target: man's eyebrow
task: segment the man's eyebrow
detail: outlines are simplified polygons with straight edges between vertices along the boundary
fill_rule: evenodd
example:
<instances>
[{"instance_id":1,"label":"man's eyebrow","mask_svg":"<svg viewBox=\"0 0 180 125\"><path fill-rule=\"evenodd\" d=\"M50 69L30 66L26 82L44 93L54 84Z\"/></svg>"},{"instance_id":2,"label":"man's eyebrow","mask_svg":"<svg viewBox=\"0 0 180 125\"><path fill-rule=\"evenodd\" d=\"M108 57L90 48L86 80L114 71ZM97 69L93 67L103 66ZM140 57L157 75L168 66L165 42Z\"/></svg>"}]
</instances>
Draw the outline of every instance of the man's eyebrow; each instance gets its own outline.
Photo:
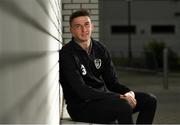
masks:
<instances>
[{"instance_id":1,"label":"man's eyebrow","mask_svg":"<svg viewBox=\"0 0 180 125\"><path fill-rule=\"evenodd\" d=\"M90 24L90 21L88 21L83 24L88 24L86 23ZM81 24L77 22L78 23L73 24L76 25L81 25Z\"/></svg>"}]
</instances>

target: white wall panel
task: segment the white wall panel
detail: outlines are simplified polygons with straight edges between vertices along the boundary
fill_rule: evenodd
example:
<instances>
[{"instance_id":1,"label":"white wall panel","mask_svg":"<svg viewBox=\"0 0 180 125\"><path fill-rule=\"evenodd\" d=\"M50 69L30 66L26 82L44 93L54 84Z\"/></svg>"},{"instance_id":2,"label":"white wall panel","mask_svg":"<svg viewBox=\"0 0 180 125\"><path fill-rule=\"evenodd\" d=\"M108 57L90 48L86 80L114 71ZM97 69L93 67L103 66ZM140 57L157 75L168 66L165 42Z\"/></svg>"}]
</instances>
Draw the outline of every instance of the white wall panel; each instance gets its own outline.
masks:
<instances>
[{"instance_id":1,"label":"white wall panel","mask_svg":"<svg viewBox=\"0 0 180 125\"><path fill-rule=\"evenodd\" d=\"M8 123L12 124L17 123L25 124L27 123L32 124L36 123L40 124L49 123L59 123L59 75L58 52L61 46L61 0L0 0L0 123Z\"/></svg>"}]
</instances>

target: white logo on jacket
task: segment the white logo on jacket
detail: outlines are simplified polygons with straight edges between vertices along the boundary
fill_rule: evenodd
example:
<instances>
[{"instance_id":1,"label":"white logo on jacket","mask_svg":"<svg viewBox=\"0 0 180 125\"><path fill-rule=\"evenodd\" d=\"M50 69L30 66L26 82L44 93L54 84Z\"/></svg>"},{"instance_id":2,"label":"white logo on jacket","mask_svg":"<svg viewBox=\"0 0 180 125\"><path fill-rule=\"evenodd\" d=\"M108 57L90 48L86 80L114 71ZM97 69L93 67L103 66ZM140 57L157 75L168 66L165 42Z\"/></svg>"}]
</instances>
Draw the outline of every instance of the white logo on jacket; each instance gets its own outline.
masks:
<instances>
[{"instance_id":1,"label":"white logo on jacket","mask_svg":"<svg viewBox=\"0 0 180 125\"><path fill-rule=\"evenodd\" d=\"M95 59L94 62L96 69L99 69L101 66L101 61L102 63L101 59Z\"/></svg>"},{"instance_id":2,"label":"white logo on jacket","mask_svg":"<svg viewBox=\"0 0 180 125\"><path fill-rule=\"evenodd\" d=\"M81 67L82 75L86 75L87 73L87 72L83 64L81 64Z\"/></svg>"}]
</instances>

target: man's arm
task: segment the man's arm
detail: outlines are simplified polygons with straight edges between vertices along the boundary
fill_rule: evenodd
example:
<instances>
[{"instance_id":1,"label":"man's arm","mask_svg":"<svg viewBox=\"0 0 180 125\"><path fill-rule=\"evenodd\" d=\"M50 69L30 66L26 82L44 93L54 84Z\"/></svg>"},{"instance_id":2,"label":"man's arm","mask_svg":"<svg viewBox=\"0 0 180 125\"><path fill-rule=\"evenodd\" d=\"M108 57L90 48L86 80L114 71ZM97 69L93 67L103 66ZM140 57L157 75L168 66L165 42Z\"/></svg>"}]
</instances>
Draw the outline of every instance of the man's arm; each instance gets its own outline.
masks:
<instances>
[{"instance_id":1,"label":"man's arm","mask_svg":"<svg viewBox=\"0 0 180 125\"><path fill-rule=\"evenodd\" d=\"M136 101L134 92L129 89L129 88L124 85L119 83L115 69L115 68L111 59L109 52L105 49L105 56L104 56L106 61L104 66L103 75L103 79L104 79L108 89L111 91L121 94L119 95L121 99L124 99L128 101L128 103L133 107L131 108L135 108L135 107L137 103L137 101Z\"/></svg>"},{"instance_id":2,"label":"man's arm","mask_svg":"<svg viewBox=\"0 0 180 125\"><path fill-rule=\"evenodd\" d=\"M111 59L109 52L105 49L104 56L104 65L103 69L102 76L105 82L107 87L110 91L122 94L124 94L130 91L130 89L126 86L120 83L119 82L117 76L117 72L116 74L115 68Z\"/></svg>"}]
</instances>

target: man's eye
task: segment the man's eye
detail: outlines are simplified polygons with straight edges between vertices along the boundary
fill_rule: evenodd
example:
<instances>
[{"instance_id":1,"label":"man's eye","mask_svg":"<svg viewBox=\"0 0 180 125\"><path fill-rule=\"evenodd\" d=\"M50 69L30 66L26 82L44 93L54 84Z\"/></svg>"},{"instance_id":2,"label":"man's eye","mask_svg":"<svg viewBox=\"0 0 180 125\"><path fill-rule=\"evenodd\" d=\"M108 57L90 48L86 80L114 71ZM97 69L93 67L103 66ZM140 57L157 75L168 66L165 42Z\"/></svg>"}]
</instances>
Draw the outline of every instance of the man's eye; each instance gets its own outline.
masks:
<instances>
[{"instance_id":1,"label":"man's eye","mask_svg":"<svg viewBox=\"0 0 180 125\"><path fill-rule=\"evenodd\" d=\"M88 23L84 25L86 26L84 27L89 27L91 25Z\"/></svg>"},{"instance_id":2,"label":"man's eye","mask_svg":"<svg viewBox=\"0 0 180 125\"><path fill-rule=\"evenodd\" d=\"M74 27L79 29L81 26L79 25L74 25L76 26Z\"/></svg>"}]
</instances>

